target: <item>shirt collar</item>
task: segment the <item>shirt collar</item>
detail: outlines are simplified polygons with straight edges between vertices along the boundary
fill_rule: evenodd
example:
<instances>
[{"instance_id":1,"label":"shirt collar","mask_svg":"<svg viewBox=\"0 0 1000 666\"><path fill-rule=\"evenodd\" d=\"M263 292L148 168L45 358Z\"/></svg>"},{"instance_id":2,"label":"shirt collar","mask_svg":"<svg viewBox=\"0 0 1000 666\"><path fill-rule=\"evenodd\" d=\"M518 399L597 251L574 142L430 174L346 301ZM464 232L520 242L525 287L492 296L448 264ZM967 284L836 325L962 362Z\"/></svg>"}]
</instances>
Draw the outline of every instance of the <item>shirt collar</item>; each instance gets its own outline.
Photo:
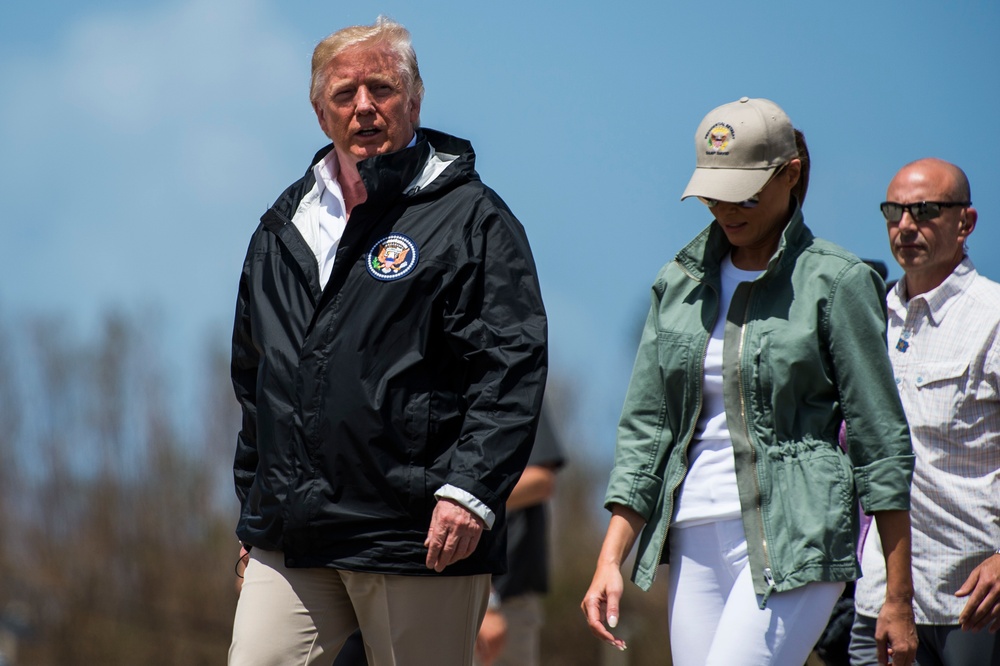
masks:
<instances>
[{"instance_id":1,"label":"shirt collar","mask_svg":"<svg viewBox=\"0 0 1000 666\"><path fill-rule=\"evenodd\" d=\"M929 312L928 317L933 325L939 325L956 300L956 296L964 292L973 282L978 274L970 258L966 255L957 267L953 271L940 285L907 301L902 300L905 289L905 275L890 293L886 306L904 321L907 308L912 301L923 300L926 304Z\"/></svg>"},{"instance_id":2,"label":"shirt collar","mask_svg":"<svg viewBox=\"0 0 1000 666\"><path fill-rule=\"evenodd\" d=\"M328 151L327 155L313 166L313 172L317 182L321 184L326 190L333 192L339 192L340 188L337 179L339 172L339 160L335 149Z\"/></svg>"}]
</instances>

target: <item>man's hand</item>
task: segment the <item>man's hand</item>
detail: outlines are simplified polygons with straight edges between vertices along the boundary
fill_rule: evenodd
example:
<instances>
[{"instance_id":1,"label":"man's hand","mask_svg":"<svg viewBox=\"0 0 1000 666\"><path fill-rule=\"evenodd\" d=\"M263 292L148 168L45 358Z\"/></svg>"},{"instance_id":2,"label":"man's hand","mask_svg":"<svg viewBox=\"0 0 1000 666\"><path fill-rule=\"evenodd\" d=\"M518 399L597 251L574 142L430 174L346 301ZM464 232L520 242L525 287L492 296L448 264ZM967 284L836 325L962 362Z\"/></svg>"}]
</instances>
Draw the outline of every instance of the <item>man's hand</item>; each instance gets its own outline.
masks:
<instances>
[{"instance_id":1,"label":"man's hand","mask_svg":"<svg viewBox=\"0 0 1000 666\"><path fill-rule=\"evenodd\" d=\"M959 597L970 597L959 616L959 623L964 631L978 631L987 627L991 633L996 633L1000 627L1000 553L988 558L973 570L963 585L955 594Z\"/></svg>"},{"instance_id":2,"label":"man's hand","mask_svg":"<svg viewBox=\"0 0 1000 666\"><path fill-rule=\"evenodd\" d=\"M885 601L877 619L875 636L879 662L882 666L891 663L895 666L909 666L913 664L918 643L913 610L913 588L911 568L910 516L907 510L888 510L874 513L886 564L886 592Z\"/></svg>"},{"instance_id":3,"label":"man's hand","mask_svg":"<svg viewBox=\"0 0 1000 666\"><path fill-rule=\"evenodd\" d=\"M426 567L440 573L446 567L471 555L477 546L484 527L482 520L453 500L443 498L437 502L432 517L430 526L424 544L428 549L426 560Z\"/></svg>"},{"instance_id":4,"label":"man's hand","mask_svg":"<svg viewBox=\"0 0 1000 666\"><path fill-rule=\"evenodd\" d=\"M885 666L890 663L894 666L911 666L914 662L918 641L911 601L895 601L887 598L877 619L875 634L879 664Z\"/></svg>"},{"instance_id":5,"label":"man's hand","mask_svg":"<svg viewBox=\"0 0 1000 666\"><path fill-rule=\"evenodd\" d=\"M507 635L507 621L501 612L496 610L488 610L479 631L476 642L475 651L477 662L482 666L490 666L500 655L506 643Z\"/></svg>"}]
</instances>

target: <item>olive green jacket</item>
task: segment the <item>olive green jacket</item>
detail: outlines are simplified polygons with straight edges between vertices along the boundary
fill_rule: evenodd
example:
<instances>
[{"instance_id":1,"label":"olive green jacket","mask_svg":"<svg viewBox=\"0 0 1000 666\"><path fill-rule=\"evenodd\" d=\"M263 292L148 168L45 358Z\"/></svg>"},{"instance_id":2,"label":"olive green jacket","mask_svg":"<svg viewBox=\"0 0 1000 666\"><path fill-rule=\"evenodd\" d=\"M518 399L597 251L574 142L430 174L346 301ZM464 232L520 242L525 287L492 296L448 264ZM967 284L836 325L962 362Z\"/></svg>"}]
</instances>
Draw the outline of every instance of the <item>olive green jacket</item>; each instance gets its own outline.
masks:
<instances>
[{"instance_id":1,"label":"olive green jacket","mask_svg":"<svg viewBox=\"0 0 1000 666\"><path fill-rule=\"evenodd\" d=\"M849 581L861 575L855 551L859 525L858 498L865 512L908 509L913 460L909 432L886 351L884 286L878 274L846 250L813 236L796 209L767 268L756 280L738 285L726 318L723 360L724 401L735 457L737 481L754 587L763 608L771 592L789 590L813 581ZM687 454L702 405L703 364L710 334L719 315L720 264L731 247L717 224L711 224L660 271L652 290L652 305L643 333L619 426L616 457L606 496L606 506L623 505L639 513L647 522L639 538L633 581L645 590L652 584L657 566L668 561L667 536L678 489L688 469ZM846 421L849 456L837 445L841 421Z\"/></svg>"}]
</instances>

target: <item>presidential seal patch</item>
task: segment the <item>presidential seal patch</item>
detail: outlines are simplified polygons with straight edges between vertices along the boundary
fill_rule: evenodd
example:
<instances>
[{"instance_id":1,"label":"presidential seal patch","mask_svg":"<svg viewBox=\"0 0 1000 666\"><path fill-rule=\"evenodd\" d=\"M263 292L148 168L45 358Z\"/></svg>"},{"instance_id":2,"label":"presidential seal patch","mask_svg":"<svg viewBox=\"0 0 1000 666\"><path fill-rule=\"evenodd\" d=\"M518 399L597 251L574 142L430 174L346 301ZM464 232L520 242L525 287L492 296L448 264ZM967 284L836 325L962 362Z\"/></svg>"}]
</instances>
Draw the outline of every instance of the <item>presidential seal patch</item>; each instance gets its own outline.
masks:
<instances>
[{"instance_id":1,"label":"presidential seal patch","mask_svg":"<svg viewBox=\"0 0 1000 666\"><path fill-rule=\"evenodd\" d=\"M400 234L391 234L375 244L368 254L367 263L368 272L375 278L382 281L392 281L403 277L411 272L416 266L418 259L418 250L414 242L407 236Z\"/></svg>"},{"instance_id":2,"label":"presidential seal patch","mask_svg":"<svg viewBox=\"0 0 1000 666\"><path fill-rule=\"evenodd\" d=\"M724 155L728 154L729 143L735 138L735 131L730 125L720 122L711 127L705 136L706 146L706 154L717 154Z\"/></svg>"}]
</instances>

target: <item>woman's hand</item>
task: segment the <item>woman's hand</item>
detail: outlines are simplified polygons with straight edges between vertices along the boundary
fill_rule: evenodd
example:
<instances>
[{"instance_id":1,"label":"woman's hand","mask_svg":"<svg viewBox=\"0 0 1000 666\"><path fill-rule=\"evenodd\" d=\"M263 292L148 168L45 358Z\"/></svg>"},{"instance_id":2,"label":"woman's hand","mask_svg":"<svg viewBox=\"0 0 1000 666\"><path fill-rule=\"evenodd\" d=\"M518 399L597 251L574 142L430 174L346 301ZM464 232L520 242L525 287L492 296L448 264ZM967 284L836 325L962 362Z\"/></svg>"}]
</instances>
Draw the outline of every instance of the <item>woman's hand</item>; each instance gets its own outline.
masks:
<instances>
[{"instance_id":1,"label":"woman's hand","mask_svg":"<svg viewBox=\"0 0 1000 666\"><path fill-rule=\"evenodd\" d=\"M616 627L620 617L620 602L623 591L623 579L619 567L610 563L598 564L590 586L581 604L581 608L592 632L595 636L621 650L625 650L627 646L624 640L616 637L607 629Z\"/></svg>"},{"instance_id":2,"label":"woman's hand","mask_svg":"<svg viewBox=\"0 0 1000 666\"><path fill-rule=\"evenodd\" d=\"M630 551L638 534L645 522L641 515L629 508L617 504L612 506L612 515L601 550L592 582L581 604L581 608L592 632L595 636L621 650L626 650L625 641L614 637L607 628L616 628L620 619L620 602L623 591L623 579L621 573L621 563Z\"/></svg>"}]
</instances>

